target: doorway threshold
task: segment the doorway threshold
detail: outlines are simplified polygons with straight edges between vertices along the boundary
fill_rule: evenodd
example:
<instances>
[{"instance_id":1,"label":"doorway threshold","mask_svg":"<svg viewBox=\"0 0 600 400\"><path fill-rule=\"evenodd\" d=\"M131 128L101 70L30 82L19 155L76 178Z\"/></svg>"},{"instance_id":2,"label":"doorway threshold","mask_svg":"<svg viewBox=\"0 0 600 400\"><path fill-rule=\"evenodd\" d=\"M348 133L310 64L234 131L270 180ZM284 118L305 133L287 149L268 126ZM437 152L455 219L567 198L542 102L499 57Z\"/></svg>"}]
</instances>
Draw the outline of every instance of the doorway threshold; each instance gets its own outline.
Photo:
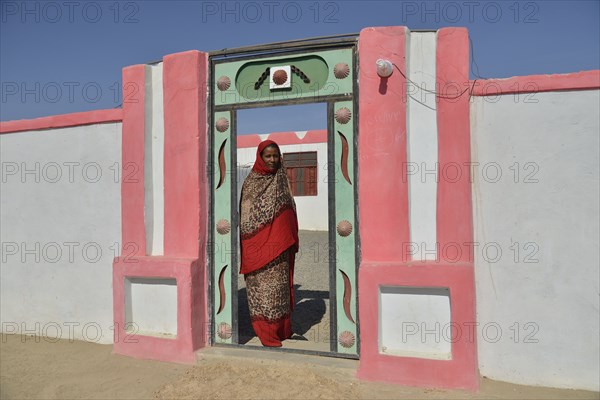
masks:
<instances>
[{"instance_id":1,"label":"doorway threshold","mask_svg":"<svg viewBox=\"0 0 600 400\"><path fill-rule=\"evenodd\" d=\"M356 358L347 358L346 355L341 355L337 353L326 352L304 351L296 349L269 348L263 347L250 347L243 345L220 345L216 344L196 351L196 363L201 364L208 360L212 361L227 360L254 360L273 361L293 365L303 364L309 366L332 368L336 368L340 370L354 375L358 369L360 361Z\"/></svg>"}]
</instances>

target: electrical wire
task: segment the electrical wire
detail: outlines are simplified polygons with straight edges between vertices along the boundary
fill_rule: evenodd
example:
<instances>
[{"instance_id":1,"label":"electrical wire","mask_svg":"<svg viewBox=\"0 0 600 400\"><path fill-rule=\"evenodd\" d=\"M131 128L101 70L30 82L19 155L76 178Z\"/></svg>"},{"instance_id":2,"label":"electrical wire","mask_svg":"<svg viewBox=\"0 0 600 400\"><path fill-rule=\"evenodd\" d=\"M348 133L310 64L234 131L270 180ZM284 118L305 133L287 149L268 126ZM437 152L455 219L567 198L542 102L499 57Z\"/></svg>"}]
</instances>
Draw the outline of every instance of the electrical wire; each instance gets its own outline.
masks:
<instances>
[{"instance_id":1,"label":"electrical wire","mask_svg":"<svg viewBox=\"0 0 600 400\"><path fill-rule=\"evenodd\" d=\"M439 94L435 91L429 90L420 86L408 78L398 66L394 62L392 64L406 80L423 91L430 93L435 94L437 98L447 99L452 100L460 98L465 93L470 90L469 96L471 96L474 87L477 81L477 78L470 87L465 88L462 92L455 96L450 97L448 96L444 96ZM416 99L409 95L413 100L417 100Z\"/></svg>"},{"instance_id":2,"label":"electrical wire","mask_svg":"<svg viewBox=\"0 0 600 400\"><path fill-rule=\"evenodd\" d=\"M479 79L488 79L479 75L479 67L475 59L474 45L473 44L471 37L469 36L470 49L471 59L471 69L474 75ZM475 72L475 68L472 67L475 66L477 71L478 72Z\"/></svg>"},{"instance_id":3,"label":"electrical wire","mask_svg":"<svg viewBox=\"0 0 600 400\"><path fill-rule=\"evenodd\" d=\"M476 61L475 57L474 46L471 38L469 35L469 43L471 60L470 64L471 70L476 77L472 84L456 96L446 96L439 94L435 91L424 88L414 82L408 78L404 72L394 63L392 64L406 80L421 90L425 92L435 94L437 98L452 100L457 99L461 97L469 90L469 99L471 99L474 88L476 84L478 79L486 79L479 74L479 67ZM430 109L435 110L436 109L418 100L409 94L406 95L418 103Z\"/></svg>"}]
</instances>

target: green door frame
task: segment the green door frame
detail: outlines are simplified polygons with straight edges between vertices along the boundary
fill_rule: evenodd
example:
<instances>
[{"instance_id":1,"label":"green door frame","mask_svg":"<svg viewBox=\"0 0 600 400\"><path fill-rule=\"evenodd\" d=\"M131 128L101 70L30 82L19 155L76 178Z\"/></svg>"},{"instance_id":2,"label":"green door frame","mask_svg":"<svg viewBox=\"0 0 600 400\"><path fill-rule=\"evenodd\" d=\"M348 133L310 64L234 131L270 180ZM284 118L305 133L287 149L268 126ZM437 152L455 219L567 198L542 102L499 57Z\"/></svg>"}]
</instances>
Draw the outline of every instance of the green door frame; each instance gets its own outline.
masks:
<instances>
[{"instance_id":1,"label":"green door frame","mask_svg":"<svg viewBox=\"0 0 600 400\"><path fill-rule=\"evenodd\" d=\"M238 224L237 173L237 110L242 109L295 104L327 103L327 138L329 227L330 337L330 352L277 348L282 351L348 358L358 358L360 353L357 287L360 258L360 242L358 232L358 190L357 185L358 101L356 37L331 43L310 43L290 49L276 44L248 48L251 53L227 58L222 52L210 55L211 78L209 92L209 158L208 179L210 187L209 256L209 314L211 319L210 342L214 345L254 347L239 345L238 326L238 296L237 278L239 269L237 228ZM241 71L254 63L261 65L283 65L290 59L294 62L304 62L307 68L324 60L326 67L326 79L312 91L299 92L292 100L280 92L270 95L271 99L243 98L238 80ZM349 68L349 75L345 77L336 69L345 63Z\"/></svg>"}]
</instances>

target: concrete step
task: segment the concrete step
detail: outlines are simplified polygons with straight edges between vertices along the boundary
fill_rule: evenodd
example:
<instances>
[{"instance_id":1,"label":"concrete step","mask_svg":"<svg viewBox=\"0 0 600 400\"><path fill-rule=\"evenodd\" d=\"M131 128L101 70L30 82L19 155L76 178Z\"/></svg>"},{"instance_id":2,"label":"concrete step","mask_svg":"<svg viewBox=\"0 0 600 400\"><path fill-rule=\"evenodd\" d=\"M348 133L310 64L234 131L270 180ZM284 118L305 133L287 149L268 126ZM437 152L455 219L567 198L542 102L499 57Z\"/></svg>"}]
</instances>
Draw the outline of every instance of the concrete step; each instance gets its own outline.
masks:
<instances>
[{"instance_id":1,"label":"concrete step","mask_svg":"<svg viewBox=\"0 0 600 400\"><path fill-rule=\"evenodd\" d=\"M359 364L358 360L316 355L294 353L277 349L256 347L232 346L213 346L201 349L196 352L196 356L197 364L201 365L207 362L216 362L220 361L229 362L244 361L248 360L255 361L263 361L271 363L278 363L292 367L299 367L337 369L341 373L350 377L354 376L358 368Z\"/></svg>"}]
</instances>

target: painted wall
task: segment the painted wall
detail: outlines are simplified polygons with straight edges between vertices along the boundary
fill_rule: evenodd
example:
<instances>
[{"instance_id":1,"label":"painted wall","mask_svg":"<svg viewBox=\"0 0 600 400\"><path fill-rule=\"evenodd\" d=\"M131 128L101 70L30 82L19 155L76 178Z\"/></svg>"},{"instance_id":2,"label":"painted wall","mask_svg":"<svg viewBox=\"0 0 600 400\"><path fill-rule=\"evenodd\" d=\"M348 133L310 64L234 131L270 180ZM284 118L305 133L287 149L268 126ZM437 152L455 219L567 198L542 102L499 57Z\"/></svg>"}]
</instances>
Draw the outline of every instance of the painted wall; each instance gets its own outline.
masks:
<instances>
[{"instance_id":1,"label":"painted wall","mask_svg":"<svg viewBox=\"0 0 600 400\"><path fill-rule=\"evenodd\" d=\"M463 28L444 28L434 32L412 32L404 27L363 28L359 38L359 112L358 175L361 249L358 286L361 352L358 376L365 380L385 381L414 386L458 388L476 390L479 384L477 365L477 341L455 329L475 321L475 290L473 261L468 250L459 247L472 240L471 207L471 191L468 174L449 182L442 178L447 167L470 162L469 95L440 97L430 92L459 87L468 81L469 45L467 30ZM376 71L377 59L385 59L395 65L390 77L381 78Z\"/></svg>"},{"instance_id":2,"label":"painted wall","mask_svg":"<svg viewBox=\"0 0 600 400\"><path fill-rule=\"evenodd\" d=\"M0 289L2 331L8 333L29 333L33 335L87 340L102 343L113 343L112 282L112 260L119 253L121 236L121 123L108 123L19 132L0 135L0 156L2 161L1 204L1 226L2 250Z\"/></svg>"},{"instance_id":3,"label":"painted wall","mask_svg":"<svg viewBox=\"0 0 600 400\"><path fill-rule=\"evenodd\" d=\"M122 241L132 247L134 252L113 261L113 312L114 324L119 327L114 342L114 353L136 357L188 363L194 363L196 350L206 345L208 339L206 258L208 220L207 163L207 120L208 54L196 50L163 56L163 62L152 65L136 65L123 68L123 82L138 88L136 101L123 102L122 155L124 165L135 165L144 177L122 185ZM128 321L139 322L140 329L134 334L125 327ZM129 340L121 340L125 335Z\"/></svg>"},{"instance_id":4,"label":"painted wall","mask_svg":"<svg viewBox=\"0 0 600 400\"><path fill-rule=\"evenodd\" d=\"M495 379L531 385L599 390L599 263L599 164L600 92L595 90L502 95L473 98L471 109L473 187L475 242L479 244L475 252L477 303L477 320L479 324L479 367L482 375Z\"/></svg>"},{"instance_id":5,"label":"painted wall","mask_svg":"<svg viewBox=\"0 0 600 400\"><path fill-rule=\"evenodd\" d=\"M163 62L152 65L145 65L144 109L144 210L146 241L146 255L164 255L164 249L164 144L165 138L164 131Z\"/></svg>"},{"instance_id":6,"label":"painted wall","mask_svg":"<svg viewBox=\"0 0 600 400\"><path fill-rule=\"evenodd\" d=\"M413 81L424 87L468 82L468 38L465 28L446 28L435 32L411 32L404 27L367 28L361 32L359 130L361 266L360 270L361 378L414 385L477 388L478 374L517 383L598 390L599 363L598 192L599 71L560 76L519 77L518 83L534 82L537 93L512 93L512 80L499 80L505 95L489 96L490 82L480 82L469 97L433 101L396 71L384 81L375 74L375 59L388 58ZM116 353L194 363L194 351L206 344L205 249L207 237L206 122L207 53L189 52L166 56L163 64L126 67L123 81L138 84L140 101L124 104L122 110L109 110L0 124L2 162L2 225L1 312L3 332L67 337L109 343L113 341L112 325L139 321L142 327L133 346L115 339ZM326 228L326 198L296 198L300 215L319 216L313 220L301 218L301 229ZM282 152L309 151L325 147L311 132L282 143ZM426 333L435 324L458 324L463 330L459 340L449 345L444 329ZM238 165L252 164L259 135L252 145L239 146ZM319 194L326 193L325 151L319 151ZM137 252L111 262L122 246L137 243ZM164 303L160 315L148 313L147 298ZM466 165L459 180L448 174L447 166ZM130 170L128 162L139 170L135 180L122 184ZM444 250L452 244L466 244L459 256ZM468 324L476 324L476 340L469 339ZM178 339L151 336L177 332ZM383 157L391 164L381 169Z\"/></svg>"}]
</instances>

